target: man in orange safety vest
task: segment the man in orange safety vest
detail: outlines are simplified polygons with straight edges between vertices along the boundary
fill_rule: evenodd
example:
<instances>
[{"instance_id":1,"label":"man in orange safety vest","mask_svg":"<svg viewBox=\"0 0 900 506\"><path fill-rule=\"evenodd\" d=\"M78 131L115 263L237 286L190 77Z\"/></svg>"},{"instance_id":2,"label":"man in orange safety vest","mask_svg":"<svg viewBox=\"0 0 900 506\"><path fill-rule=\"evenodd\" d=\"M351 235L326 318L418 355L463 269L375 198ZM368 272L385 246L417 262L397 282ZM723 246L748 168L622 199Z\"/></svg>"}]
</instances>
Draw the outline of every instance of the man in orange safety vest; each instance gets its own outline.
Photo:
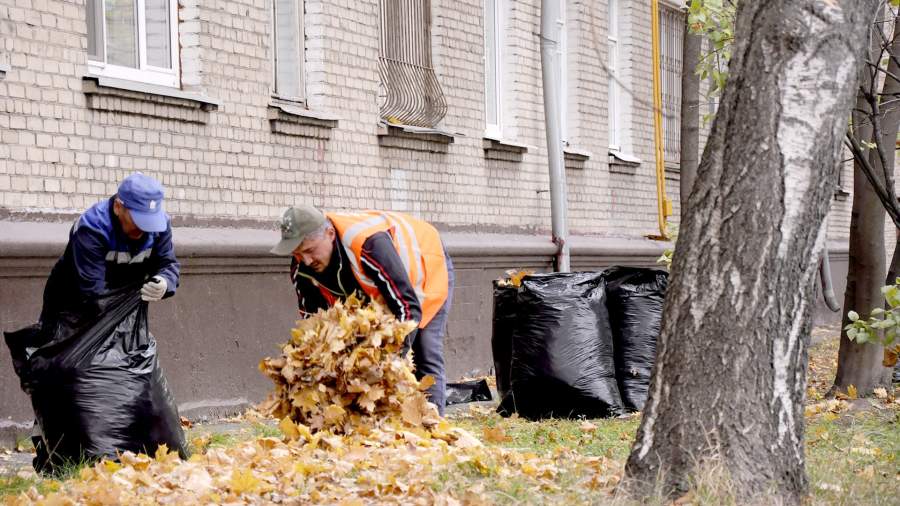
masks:
<instances>
[{"instance_id":1,"label":"man in orange safety vest","mask_svg":"<svg viewBox=\"0 0 900 506\"><path fill-rule=\"evenodd\" d=\"M323 213L313 206L300 205L286 210L279 224L282 240L270 251L277 255L292 255L291 278L296 290L300 315L306 317L358 291L370 298L381 298L400 321L418 321L418 328L407 336L405 346L412 348L416 377L432 376L435 381L428 391L429 398L443 415L445 404L445 374L443 354L443 341L454 285L454 273L451 261L444 248L437 230L429 223L401 213L381 211L368 211L353 213Z\"/></svg>"}]
</instances>

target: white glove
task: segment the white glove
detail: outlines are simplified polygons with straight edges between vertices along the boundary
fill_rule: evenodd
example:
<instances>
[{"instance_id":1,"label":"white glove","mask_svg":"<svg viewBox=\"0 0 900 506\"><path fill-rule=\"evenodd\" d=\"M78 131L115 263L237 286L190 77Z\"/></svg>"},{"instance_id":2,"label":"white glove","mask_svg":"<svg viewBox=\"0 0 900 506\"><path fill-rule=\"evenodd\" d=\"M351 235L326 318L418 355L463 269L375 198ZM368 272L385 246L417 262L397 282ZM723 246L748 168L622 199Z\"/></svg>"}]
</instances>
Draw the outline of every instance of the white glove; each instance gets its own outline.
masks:
<instances>
[{"instance_id":1,"label":"white glove","mask_svg":"<svg viewBox=\"0 0 900 506\"><path fill-rule=\"evenodd\" d=\"M167 283L163 277L155 276L144 284L141 290L141 297L143 301L160 301L167 292Z\"/></svg>"}]
</instances>

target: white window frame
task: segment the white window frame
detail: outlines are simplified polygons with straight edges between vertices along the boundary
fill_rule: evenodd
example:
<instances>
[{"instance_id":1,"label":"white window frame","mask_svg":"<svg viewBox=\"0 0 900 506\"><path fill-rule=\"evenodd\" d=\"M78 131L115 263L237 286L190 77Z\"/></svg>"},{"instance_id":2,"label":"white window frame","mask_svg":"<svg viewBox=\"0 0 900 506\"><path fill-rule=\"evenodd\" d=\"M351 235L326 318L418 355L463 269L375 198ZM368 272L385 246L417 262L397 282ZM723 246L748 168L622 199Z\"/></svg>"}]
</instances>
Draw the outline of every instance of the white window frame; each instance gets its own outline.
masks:
<instances>
[{"instance_id":1,"label":"white window frame","mask_svg":"<svg viewBox=\"0 0 900 506\"><path fill-rule=\"evenodd\" d=\"M564 146L568 145L569 132L568 123L569 78L568 77L569 66L568 61L568 51L567 0L559 0L560 4L560 19L558 19L560 39L558 46L558 56L560 64L559 85L559 93L560 101L559 105L560 117L560 135Z\"/></svg>"},{"instance_id":2,"label":"white window frame","mask_svg":"<svg viewBox=\"0 0 900 506\"><path fill-rule=\"evenodd\" d=\"M503 48L505 41L505 28L504 16L506 0L493 0L494 13L494 47L490 47L490 42L487 37L487 32L485 28L485 112L493 108L496 116L496 124L488 123L487 114L485 114L485 137L501 140L503 135L503 105L504 101L503 84ZM493 53L495 65L493 83L489 82L487 70L491 61L487 56ZM488 103L491 85L495 90L495 104ZM483 19L487 20L487 11L488 5L485 1L485 15Z\"/></svg>"},{"instance_id":3,"label":"white window frame","mask_svg":"<svg viewBox=\"0 0 900 506\"><path fill-rule=\"evenodd\" d=\"M619 77L619 44L620 38L619 29L618 0L608 0L608 55L607 59L608 79L608 135L609 149L613 151L621 151L621 107L618 81Z\"/></svg>"},{"instance_id":4,"label":"white window frame","mask_svg":"<svg viewBox=\"0 0 900 506\"><path fill-rule=\"evenodd\" d=\"M271 6L272 26L271 35L272 59L272 97L288 101L303 103L306 101L306 86L305 35L305 0L295 0L298 17L298 40L299 44L297 48L298 53L297 58L298 66L297 70L299 87L295 94L286 93L278 89L278 59L277 30L278 22L276 12L277 4L278 0L272 0Z\"/></svg>"},{"instance_id":5,"label":"white window frame","mask_svg":"<svg viewBox=\"0 0 900 506\"><path fill-rule=\"evenodd\" d=\"M136 0L137 45L138 49L138 68L133 68L110 64L105 61L97 61L88 59L88 70L91 75L120 79L168 87L180 88L179 77L180 73L179 64L178 21L177 0L169 0L170 40L169 45L171 52L172 69L151 66L146 63L146 23L145 0ZM106 6L104 0L87 0L97 2L101 10L101 21L102 39L104 60L108 59L106 18L105 14Z\"/></svg>"}]
</instances>

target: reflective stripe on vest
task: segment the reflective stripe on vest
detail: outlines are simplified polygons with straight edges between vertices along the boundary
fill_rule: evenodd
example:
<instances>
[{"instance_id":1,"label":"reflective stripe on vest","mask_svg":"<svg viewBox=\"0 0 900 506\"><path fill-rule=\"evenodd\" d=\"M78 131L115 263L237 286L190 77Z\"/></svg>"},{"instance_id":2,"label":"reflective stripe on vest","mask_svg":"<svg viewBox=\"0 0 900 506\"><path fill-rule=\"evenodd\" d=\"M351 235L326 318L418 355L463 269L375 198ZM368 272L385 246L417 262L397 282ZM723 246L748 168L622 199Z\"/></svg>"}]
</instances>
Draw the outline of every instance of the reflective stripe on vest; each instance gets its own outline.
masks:
<instances>
[{"instance_id":1,"label":"reflective stripe on vest","mask_svg":"<svg viewBox=\"0 0 900 506\"><path fill-rule=\"evenodd\" d=\"M362 267L362 248L365 241L375 233L385 231L389 233L421 306L422 310L422 320L419 324L420 329L428 324L446 300L448 293L448 276L443 248L437 230L427 222L396 212L368 211L354 214L325 213L334 225L341 243L351 261L352 271L364 291L372 297L381 295L373 281L368 277Z\"/></svg>"}]
</instances>

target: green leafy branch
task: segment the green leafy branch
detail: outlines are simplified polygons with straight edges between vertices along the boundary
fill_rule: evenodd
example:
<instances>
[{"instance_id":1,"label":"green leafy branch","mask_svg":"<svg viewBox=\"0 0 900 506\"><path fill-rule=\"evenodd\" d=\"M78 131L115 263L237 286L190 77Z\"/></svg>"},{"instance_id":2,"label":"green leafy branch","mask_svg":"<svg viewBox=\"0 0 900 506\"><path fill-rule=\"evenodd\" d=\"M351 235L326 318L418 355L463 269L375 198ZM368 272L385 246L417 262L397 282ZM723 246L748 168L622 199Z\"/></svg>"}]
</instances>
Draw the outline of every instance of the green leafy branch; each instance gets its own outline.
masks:
<instances>
[{"instance_id":1,"label":"green leafy branch","mask_svg":"<svg viewBox=\"0 0 900 506\"><path fill-rule=\"evenodd\" d=\"M900 333L900 278L896 278L894 285L885 286L881 289L888 307L887 309L876 307L870 311L868 318L864 319L855 311L848 311L848 318L852 322L844 327L849 339L860 344L867 343L876 343L885 347L883 366L892 367L896 364L900 348L898 341L898 333Z\"/></svg>"},{"instance_id":2,"label":"green leafy branch","mask_svg":"<svg viewBox=\"0 0 900 506\"><path fill-rule=\"evenodd\" d=\"M711 86L707 94L708 98L716 97L721 94L727 79L727 67L732 55L732 47L734 40L734 24L736 8L736 0L691 0L688 6L688 22L691 33L702 36L708 43L708 52L702 54L696 70L702 80L711 79Z\"/></svg>"}]
</instances>

